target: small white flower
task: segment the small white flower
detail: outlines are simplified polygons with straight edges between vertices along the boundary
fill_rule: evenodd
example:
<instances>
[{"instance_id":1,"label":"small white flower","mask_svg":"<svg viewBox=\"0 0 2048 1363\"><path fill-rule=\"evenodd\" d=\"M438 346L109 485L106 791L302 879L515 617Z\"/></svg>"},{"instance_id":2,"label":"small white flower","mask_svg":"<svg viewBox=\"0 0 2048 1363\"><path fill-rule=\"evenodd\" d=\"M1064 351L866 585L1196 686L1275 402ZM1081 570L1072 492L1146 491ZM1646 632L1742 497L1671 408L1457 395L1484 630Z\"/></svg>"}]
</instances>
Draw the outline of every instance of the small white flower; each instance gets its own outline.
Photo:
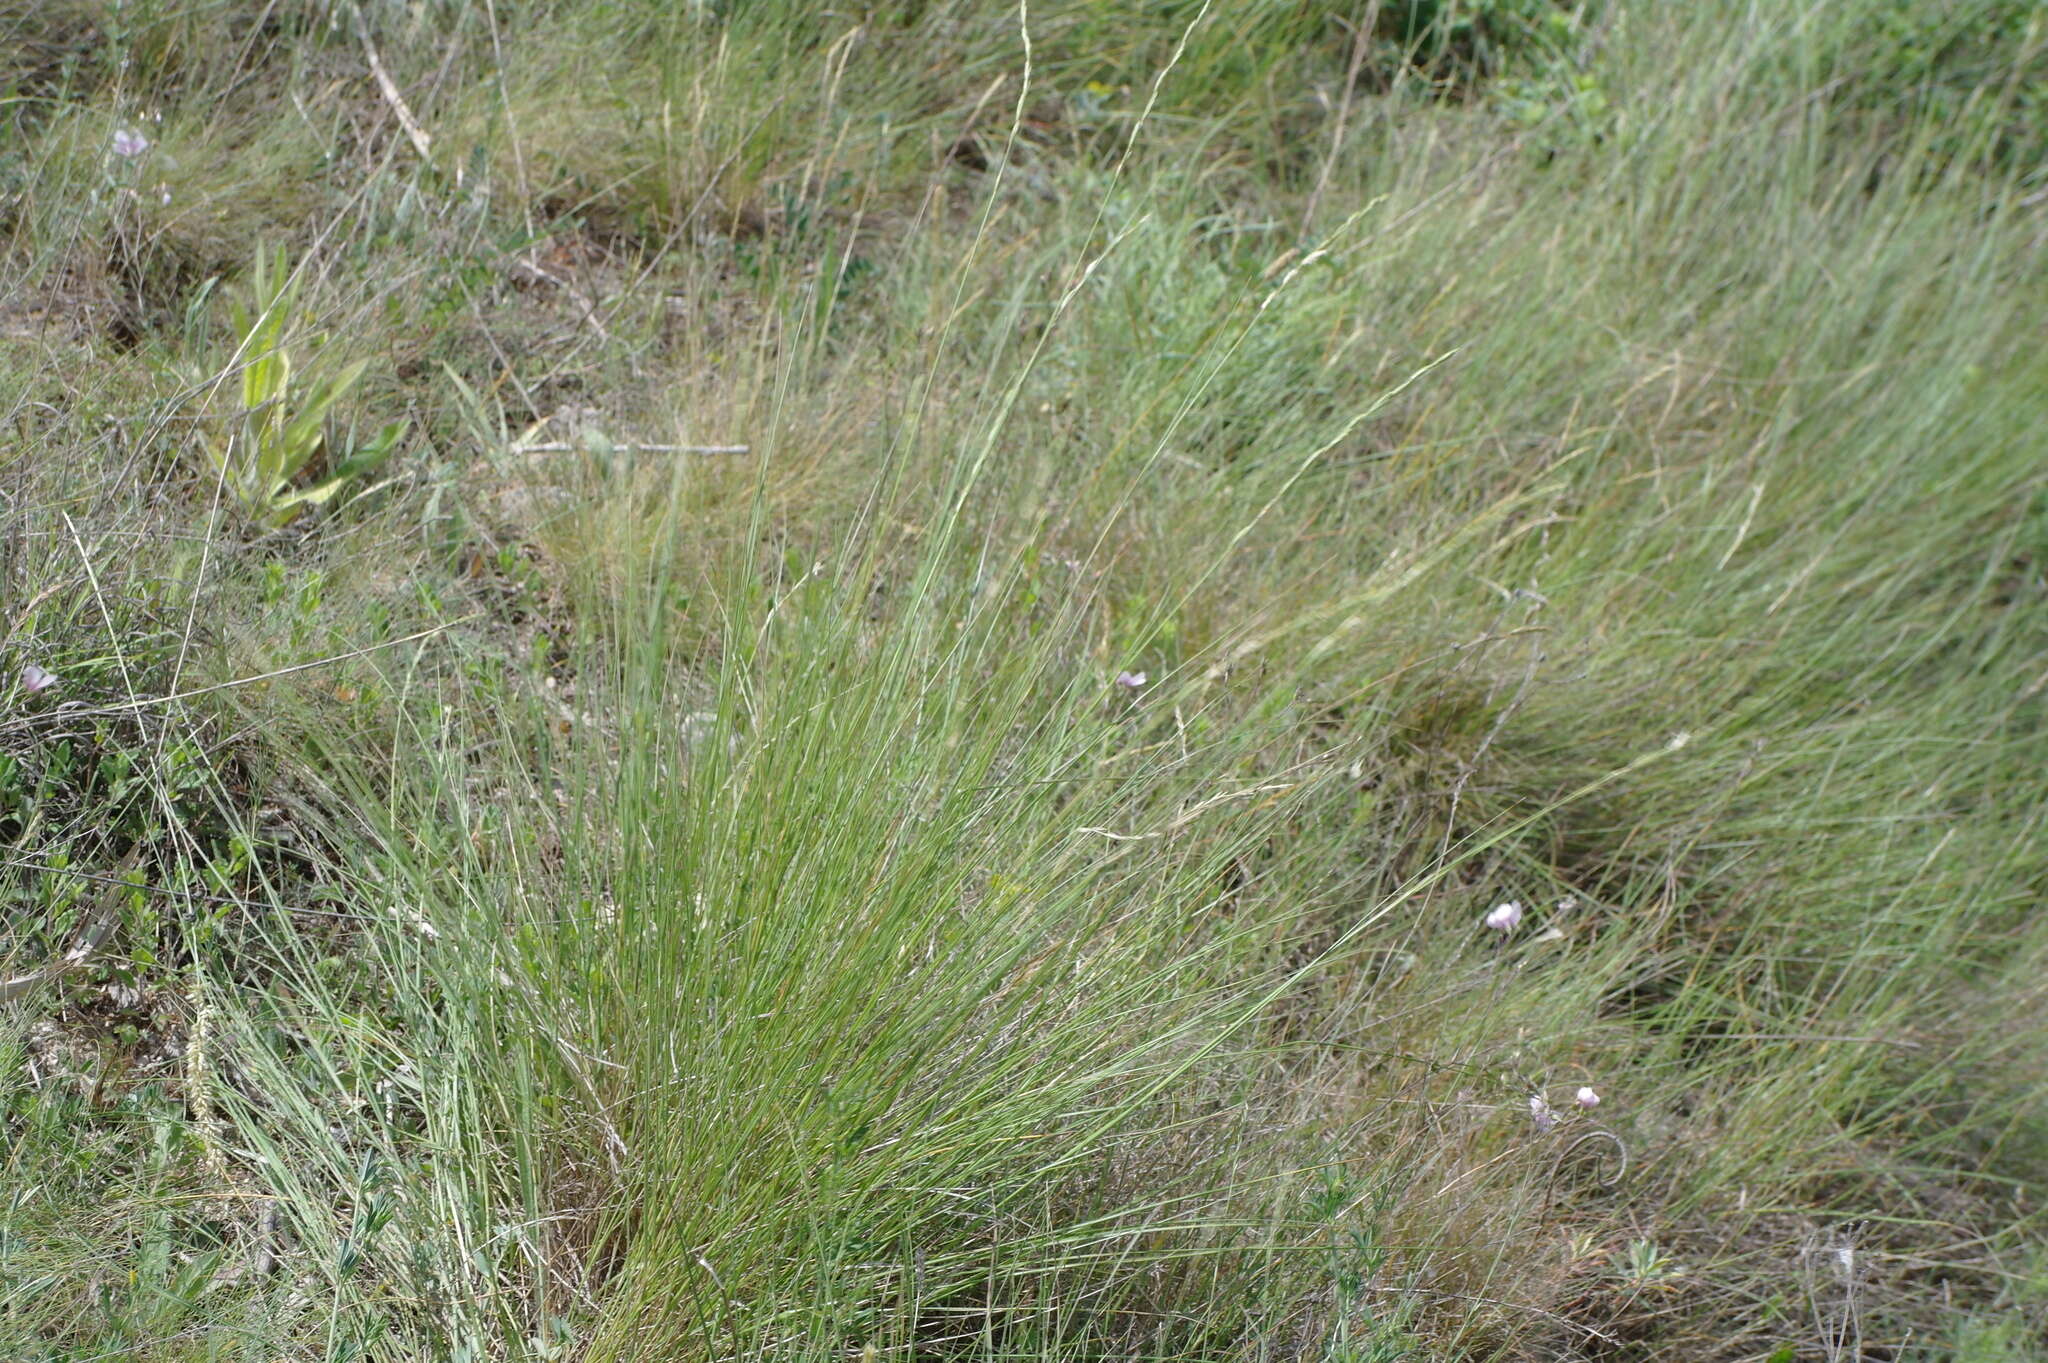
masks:
<instances>
[{"instance_id":1,"label":"small white flower","mask_svg":"<svg viewBox=\"0 0 2048 1363\"><path fill-rule=\"evenodd\" d=\"M1591 1109L1600 1105L1601 1101L1600 1095L1590 1086L1582 1086L1576 1091L1575 1100L1578 1106L1585 1109Z\"/></svg>"},{"instance_id":2,"label":"small white flower","mask_svg":"<svg viewBox=\"0 0 2048 1363\"><path fill-rule=\"evenodd\" d=\"M20 675L21 684L25 690L32 694L40 693L56 685L59 681L59 677L38 665L31 663L24 666Z\"/></svg>"},{"instance_id":3,"label":"small white flower","mask_svg":"<svg viewBox=\"0 0 2048 1363\"><path fill-rule=\"evenodd\" d=\"M1120 671L1115 679L1115 683L1120 686L1134 691L1143 687L1148 683L1148 675L1143 672Z\"/></svg>"},{"instance_id":4,"label":"small white flower","mask_svg":"<svg viewBox=\"0 0 2048 1363\"><path fill-rule=\"evenodd\" d=\"M1547 1132L1557 1124L1556 1116L1542 1096L1533 1094L1528 1101L1532 1120L1538 1131Z\"/></svg>"},{"instance_id":5,"label":"small white flower","mask_svg":"<svg viewBox=\"0 0 2048 1363\"><path fill-rule=\"evenodd\" d=\"M1688 731L1679 731L1671 735L1667 743L1667 749L1674 752L1684 748L1690 743L1692 736Z\"/></svg>"},{"instance_id":6,"label":"small white flower","mask_svg":"<svg viewBox=\"0 0 2048 1363\"><path fill-rule=\"evenodd\" d=\"M114 134L110 148L114 154L125 159L132 159L144 153L150 145L148 139L137 132L121 129Z\"/></svg>"},{"instance_id":7,"label":"small white flower","mask_svg":"<svg viewBox=\"0 0 2048 1363\"><path fill-rule=\"evenodd\" d=\"M394 906L394 912L402 919L406 921L424 937L430 940L439 940L442 936L432 923L417 909L409 905L401 904Z\"/></svg>"},{"instance_id":8,"label":"small white flower","mask_svg":"<svg viewBox=\"0 0 2048 1363\"><path fill-rule=\"evenodd\" d=\"M1523 907L1518 901L1507 901L1498 905L1485 916L1484 923L1486 927L1503 933L1511 931L1517 927L1522 920L1524 912Z\"/></svg>"}]
</instances>

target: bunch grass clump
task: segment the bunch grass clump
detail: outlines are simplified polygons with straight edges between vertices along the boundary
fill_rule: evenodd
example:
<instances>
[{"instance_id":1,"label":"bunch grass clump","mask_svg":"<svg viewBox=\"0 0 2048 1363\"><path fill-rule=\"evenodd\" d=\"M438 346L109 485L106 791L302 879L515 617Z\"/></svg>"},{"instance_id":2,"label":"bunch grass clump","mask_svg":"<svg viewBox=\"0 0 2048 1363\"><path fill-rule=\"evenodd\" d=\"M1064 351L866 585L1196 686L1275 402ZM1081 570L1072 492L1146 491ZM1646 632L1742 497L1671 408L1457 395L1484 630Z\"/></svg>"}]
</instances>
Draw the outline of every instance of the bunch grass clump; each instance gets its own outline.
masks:
<instances>
[{"instance_id":1,"label":"bunch grass clump","mask_svg":"<svg viewBox=\"0 0 2048 1363\"><path fill-rule=\"evenodd\" d=\"M2 979L33 978L0 1018L0 1356L27 1359L1285 1358L1318 1360L1937 1357L2020 1363L2048 1308L2035 1243L2044 1166L2040 770L2048 529L2038 186L2010 153L2033 41L1934 51L1869 5L1329 6L663 6L233 5L24 19L0 164L0 411ZM47 975L108 879L133 862L112 928ZM1875 33L1926 79L1843 81Z\"/></svg>"}]
</instances>

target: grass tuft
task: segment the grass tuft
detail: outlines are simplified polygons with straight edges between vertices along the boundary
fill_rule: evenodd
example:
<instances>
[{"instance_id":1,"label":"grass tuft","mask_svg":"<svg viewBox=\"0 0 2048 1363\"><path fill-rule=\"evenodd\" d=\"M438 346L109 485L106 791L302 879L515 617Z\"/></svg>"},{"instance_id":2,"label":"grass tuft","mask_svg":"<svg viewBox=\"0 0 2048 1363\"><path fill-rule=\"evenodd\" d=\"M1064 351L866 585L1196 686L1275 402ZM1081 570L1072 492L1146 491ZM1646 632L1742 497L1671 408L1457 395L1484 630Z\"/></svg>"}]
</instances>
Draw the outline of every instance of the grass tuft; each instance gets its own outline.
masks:
<instances>
[{"instance_id":1,"label":"grass tuft","mask_svg":"<svg viewBox=\"0 0 2048 1363\"><path fill-rule=\"evenodd\" d=\"M0 1121L0 1355L10 1359L889 1359L2030 1359L2044 1324L2041 723L2048 676L2038 22L2024 6L1397 4L908 5L243 3L43 6L0 22Z\"/></svg>"}]
</instances>

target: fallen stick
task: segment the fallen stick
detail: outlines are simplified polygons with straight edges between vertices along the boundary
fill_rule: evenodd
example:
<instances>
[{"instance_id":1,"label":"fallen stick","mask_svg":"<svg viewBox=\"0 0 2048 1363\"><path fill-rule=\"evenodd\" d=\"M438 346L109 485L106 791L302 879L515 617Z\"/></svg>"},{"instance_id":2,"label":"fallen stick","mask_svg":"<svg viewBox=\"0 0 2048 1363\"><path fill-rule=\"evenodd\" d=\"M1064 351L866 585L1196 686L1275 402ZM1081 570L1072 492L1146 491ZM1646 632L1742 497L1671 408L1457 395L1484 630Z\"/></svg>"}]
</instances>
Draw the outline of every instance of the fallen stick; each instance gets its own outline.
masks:
<instances>
[{"instance_id":1,"label":"fallen stick","mask_svg":"<svg viewBox=\"0 0 2048 1363\"><path fill-rule=\"evenodd\" d=\"M414 116L394 81L385 68L370 36L368 26L359 6L352 6L359 36L372 75L385 101L402 127L415 150L423 161L430 161L431 139Z\"/></svg>"},{"instance_id":2,"label":"fallen stick","mask_svg":"<svg viewBox=\"0 0 2048 1363\"><path fill-rule=\"evenodd\" d=\"M629 443L611 442L605 451L586 443L566 442L545 442L513 446L511 452L517 454L551 454L580 452L661 453L683 453L707 455L750 453L751 447L745 444L705 445Z\"/></svg>"}]
</instances>

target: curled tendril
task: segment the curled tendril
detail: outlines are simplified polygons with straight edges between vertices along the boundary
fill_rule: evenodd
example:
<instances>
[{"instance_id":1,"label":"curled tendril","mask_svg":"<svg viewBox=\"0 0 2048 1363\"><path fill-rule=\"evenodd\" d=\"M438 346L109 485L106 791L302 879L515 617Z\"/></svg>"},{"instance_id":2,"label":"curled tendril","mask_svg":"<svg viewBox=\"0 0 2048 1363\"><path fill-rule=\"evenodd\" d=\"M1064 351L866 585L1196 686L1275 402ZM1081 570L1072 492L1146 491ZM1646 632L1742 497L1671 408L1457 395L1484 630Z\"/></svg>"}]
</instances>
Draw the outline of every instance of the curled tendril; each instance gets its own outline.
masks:
<instances>
[{"instance_id":1,"label":"curled tendril","mask_svg":"<svg viewBox=\"0 0 2048 1363\"><path fill-rule=\"evenodd\" d=\"M1625 1179L1629 1165L1629 1151L1622 1139L1612 1131L1605 1128L1595 1128L1585 1132L1565 1145L1556 1156L1546 1186L1545 1209L1547 1213L1554 1198L1557 1180L1567 1160L1582 1147L1594 1142L1606 1142L1613 1147L1613 1174L1596 1185L1603 1191L1612 1191Z\"/></svg>"}]
</instances>

